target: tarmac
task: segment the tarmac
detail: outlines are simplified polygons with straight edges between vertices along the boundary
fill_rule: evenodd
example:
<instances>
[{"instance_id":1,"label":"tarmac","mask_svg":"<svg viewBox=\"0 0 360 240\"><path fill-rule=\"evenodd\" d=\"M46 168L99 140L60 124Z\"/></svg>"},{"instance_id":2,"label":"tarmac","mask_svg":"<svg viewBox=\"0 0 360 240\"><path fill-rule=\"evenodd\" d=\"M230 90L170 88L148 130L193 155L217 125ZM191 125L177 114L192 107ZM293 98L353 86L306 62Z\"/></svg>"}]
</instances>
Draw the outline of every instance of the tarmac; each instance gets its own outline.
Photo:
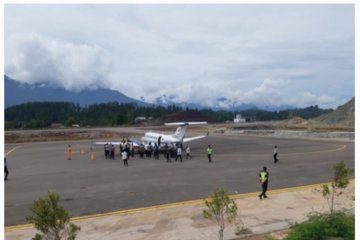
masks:
<instances>
[{"instance_id":1,"label":"tarmac","mask_svg":"<svg viewBox=\"0 0 360 240\"><path fill-rule=\"evenodd\" d=\"M49 190L55 190L61 197L60 203L73 217L71 221L82 228L76 239L92 240L99 239L109 240L114 239L135 240L140 239L153 240L205 240L218 239L218 226L215 220L204 219L201 212L206 208L203 197L220 187L226 189L238 206L238 216L236 221L226 225L225 236L227 240L262 234L273 233L290 227L294 223L304 221L310 213L330 211L327 202L319 191L321 184L313 184L331 181L332 177L333 165L341 159L349 168L354 168L355 160L354 141L294 139L265 137L212 135L205 139L196 141L191 145L194 158L180 163L167 163L163 160L143 159L136 158L129 162L130 168L123 167L121 161L112 161L103 158L103 149L94 147L95 161L80 153L71 161L65 160L64 149L68 142L17 144L5 144L5 150L9 156L10 178L5 185L5 240L30 239L35 236L36 231L33 226L25 223L25 216L34 199L45 194ZM345 209L355 212L355 188L353 180L340 197L336 199L336 209ZM269 198L261 200L258 198L261 188L257 175L259 169L266 165L270 167ZM274 145L281 146L280 162L275 166L272 162L272 149ZM213 145L215 161L209 165L204 150L208 144ZM91 142L76 141L71 143L74 149L81 149L91 146ZM247 233L238 235L241 231Z\"/></svg>"},{"instance_id":2,"label":"tarmac","mask_svg":"<svg viewBox=\"0 0 360 240\"><path fill-rule=\"evenodd\" d=\"M203 199L194 200L134 209L118 211L72 218L72 222L81 227L77 240L96 240L100 239L113 240L117 239L134 240L144 239L149 240L205 240L218 239L218 225L214 220L206 219L202 216L202 212L206 207ZM319 191L321 184L315 184L297 187L269 190L267 199L260 200L258 196L259 192L231 195L238 205L238 218L232 223L226 225L224 239L237 239L258 234L271 233L288 228L294 223L304 221L310 213L330 211L326 200ZM15 240L30 239L37 233L31 224L5 227L5 240ZM349 185L335 201L336 210L344 209L355 212L355 188L354 180L351 180ZM236 235L245 229L249 233Z\"/></svg>"}]
</instances>

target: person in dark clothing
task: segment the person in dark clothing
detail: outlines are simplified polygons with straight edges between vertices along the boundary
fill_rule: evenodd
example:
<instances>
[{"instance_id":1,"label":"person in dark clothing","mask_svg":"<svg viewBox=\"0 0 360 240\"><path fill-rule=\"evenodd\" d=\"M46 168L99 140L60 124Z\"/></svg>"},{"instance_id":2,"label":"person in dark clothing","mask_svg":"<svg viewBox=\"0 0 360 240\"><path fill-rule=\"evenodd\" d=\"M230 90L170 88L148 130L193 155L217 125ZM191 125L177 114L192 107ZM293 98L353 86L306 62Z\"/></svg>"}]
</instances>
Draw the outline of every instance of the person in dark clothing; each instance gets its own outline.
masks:
<instances>
[{"instance_id":1,"label":"person in dark clothing","mask_svg":"<svg viewBox=\"0 0 360 240\"><path fill-rule=\"evenodd\" d=\"M114 161L115 157L115 148L113 144L110 144L110 159L113 159Z\"/></svg>"},{"instance_id":2,"label":"person in dark clothing","mask_svg":"<svg viewBox=\"0 0 360 240\"><path fill-rule=\"evenodd\" d=\"M274 163L276 163L280 160L277 159L278 151L277 145L275 145L274 148L273 156L274 160Z\"/></svg>"},{"instance_id":3,"label":"person in dark clothing","mask_svg":"<svg viewBox=\"0 0 360 240\"><path fill-rule=\"evenodd\" d=\"M108 159L110 154L109 153L109 147L110 147L108 143L107 142L104 146L104 148L105 158Z\"/></svg>"},{"instance_id":4,"label":"person in dark clothing","mask_svg":"<svg viewBox=\"0 0 360 240\"><path fill-rule=\"evenodd\" d=\"M268 167L264 166L262 171L260 171L259 176L260 182L262 186L262 192L259 196L259 197L261 201L263 197L266 198L267 198L266 192L268 187L268 182L269 174L267 170L267 168Z\"/></svg>"},{"instance_id":5,"label":"person in dark clothing","mask_svg":"<svg viewBox=\"0 0 360 240\"><path fill-rule=\"evenodd\" d=\"M9 173L7 165L7 161L5 157L4 159L4 171L5 179L3 180L7 181L8 175Z\"/></svg>"},{"instance_id":6,"label":"person in dark clothing","mask_svg":"<svg viewBox=\"0 0 360 240\"><path fill-rule=\"evenodd\" d=\"M166 162L171 162L170 155L170 151L172 150L168 149L166 151Z\"/></svg>"},{"instance_id":7,"label":"person in dark clothing","mask_svg":"<svg viewBox=\"0 0 360 240\"><path fill-rule=\"evenodd\" d=\"M159 145L155 144L154 151L154 156L155 160L158 160L159 158L160 151L158 146Z\"/></svg>"}]
</instances>

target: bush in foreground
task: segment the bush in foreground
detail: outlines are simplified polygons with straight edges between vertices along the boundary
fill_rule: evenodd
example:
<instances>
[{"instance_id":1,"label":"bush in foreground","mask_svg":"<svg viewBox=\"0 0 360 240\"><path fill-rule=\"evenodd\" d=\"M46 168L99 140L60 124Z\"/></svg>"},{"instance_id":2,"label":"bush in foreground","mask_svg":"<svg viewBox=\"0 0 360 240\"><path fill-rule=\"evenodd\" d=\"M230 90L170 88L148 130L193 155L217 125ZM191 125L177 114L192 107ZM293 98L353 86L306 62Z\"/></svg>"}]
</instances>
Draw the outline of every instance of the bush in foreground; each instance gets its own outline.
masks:
<instances>
[{"instance_id":1,"label":"bush in foreground","mask_svg":"<svg viewBox=\"0 0 360 240\"><path fill-rule=\"evenodd\" d=\"M27 218L27 222L34 224L36 229L40 231L42 234L37 233L33 240L60 240L64 239L69 240L75 240L78 232L81 228L70 222L70 217L67 211L62 207L58 205L60 198L58 194L49 192L47 196L37 199L34 203L30 210L30 214Z\"/></svg>"},{"instance_id":2,"label":"bush in foreground","mask_svg":"<svg viewBox=\"0 0 360 240\"><path fill-rule=\"evenodd\" d=\"M294 225L285 240L325 240L334 238L338 239L347 240L355 240L355 216L351 214L347 214L343 212L334 212L331 214L319 214L311 215L306 222Z\"/></svg>"}]
</instances>

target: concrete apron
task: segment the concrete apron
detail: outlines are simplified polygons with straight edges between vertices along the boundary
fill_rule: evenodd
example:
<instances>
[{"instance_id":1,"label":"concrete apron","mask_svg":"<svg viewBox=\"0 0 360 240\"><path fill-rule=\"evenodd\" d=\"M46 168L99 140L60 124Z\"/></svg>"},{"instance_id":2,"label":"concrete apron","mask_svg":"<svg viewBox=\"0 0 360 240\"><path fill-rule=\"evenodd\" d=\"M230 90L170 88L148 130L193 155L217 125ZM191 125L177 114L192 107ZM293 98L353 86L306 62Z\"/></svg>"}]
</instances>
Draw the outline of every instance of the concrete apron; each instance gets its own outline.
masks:
<instances>
[{"instance_id":1,"label":"concrete apron","mask_svg":"<svg viewBox=\"0 0 360 240\"><path fill-rule=\"evenodd\" d=\"M218 225L214 220L204 219L201 212L206 209L203 199L190 201L114 212L73 218L72 222L81 227L77 240L96 240L100 239L113 240L117 239L132 240L182 240L187 239L191 240L218 239ZM235 235L242 227L251 231L249 235L267 233L288 228L291 224L306 220L309 213L330 211L326 200L319 191L321 184L268 191L268 198L261 200L257 197L260 192L244 194L232 195L238 206L238 219L232 223L226 225L224 239L233 239L245 235ZM5 240L29 240L37 233L31 224L5 227ZM341 196L335 200L337 210L344 209L354 211L355 201L354 179L352 180Z\"/></svg>"}]
</instances>

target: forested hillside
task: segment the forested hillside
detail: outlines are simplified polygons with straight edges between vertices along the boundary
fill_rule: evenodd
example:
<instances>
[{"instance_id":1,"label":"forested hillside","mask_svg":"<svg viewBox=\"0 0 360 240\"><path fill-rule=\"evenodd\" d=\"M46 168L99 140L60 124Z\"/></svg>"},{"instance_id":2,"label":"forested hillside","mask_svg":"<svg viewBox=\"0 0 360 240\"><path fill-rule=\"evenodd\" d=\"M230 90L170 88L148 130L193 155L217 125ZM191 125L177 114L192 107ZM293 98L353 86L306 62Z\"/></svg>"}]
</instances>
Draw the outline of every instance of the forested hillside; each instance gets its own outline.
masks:
<instances>
[{"instance_id":1,"label":"forested hillside","mask_svg":"<svg viewBox=\"0 0 360 240\"><path fill-rule=\"evenodd\" d=\"M10 107L5 109L5 129L26 129L47 128L53 126L63 126L67 127L76 124L83 126L115 126L133 124L136 117L144 117L151 120L151 122L161 124L167 121L190 121L201 120L211 122L222 122L232 120L237 112L223 111L215 111L207 109L197 110L182 109L181 107L173 105L167 107L157 106L147 107L129 103L119 103L115 102L103 104L98 104L82 107L78 104L67 102L34 102ZM239 112L242 116L250 119L259 121L278 120L288 119L297 116L307 119L318 116L333 111L328 109L326 110L321 109L316 106L312 106L304 109L296 109L277 112L272 112L260 110L252 110Z\"/></svg>"}]
</instances>

